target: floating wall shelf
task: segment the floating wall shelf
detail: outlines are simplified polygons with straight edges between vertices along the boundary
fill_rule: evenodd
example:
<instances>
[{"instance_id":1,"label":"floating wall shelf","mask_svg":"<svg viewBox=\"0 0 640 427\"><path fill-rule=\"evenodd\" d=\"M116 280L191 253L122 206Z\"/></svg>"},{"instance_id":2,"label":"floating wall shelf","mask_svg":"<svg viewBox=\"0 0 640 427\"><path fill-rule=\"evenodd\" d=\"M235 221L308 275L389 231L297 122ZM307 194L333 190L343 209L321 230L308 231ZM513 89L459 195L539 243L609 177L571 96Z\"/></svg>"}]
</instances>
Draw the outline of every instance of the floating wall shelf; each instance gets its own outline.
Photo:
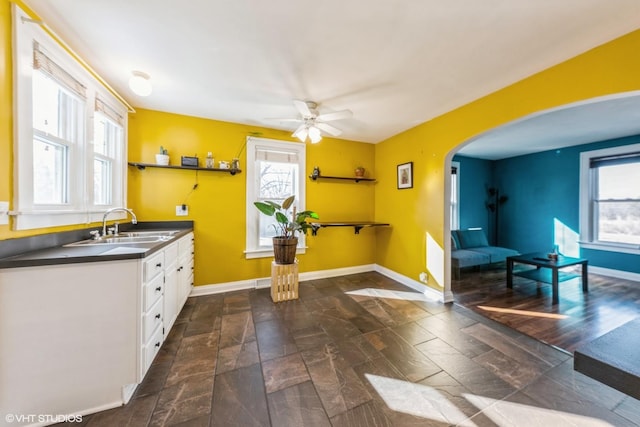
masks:
<instances>
[{"instance_id":1,"label":"floating wall shelf","mask_svg":"<svg viewBox=\"0 0 640 427\"><path fill-rule=\"evenodd\" d=\"M337 176L331 176L321 175L319 167L315 167L311 175L309 175L309 178L315 181L319 179L345 180L353 181L357 182L361 181L370 182L374 182L377 180L373 178L356 177L356 176L351 177Z\"/></svg>"},{"instance_id":2,"label":"floating wall shelf","mask_svg":"<svg viewBox=\"0 0 640 427\"><path fill-rule=\"evenodd\" d=\"M214 168L196 167L192 167L172 165L161 165L146 163L132 162L128 162L128 165L136 167L140 170L144 170L148 167L153 168L178 169L185 170L192 170L205 171L230 173L232 175L243 172L239 169L230 169Z\"/></svg>"},{"instance_id":3,"label":"floating wall shelf","mask_svg":"<svg viewBox=\"0 0 640 427\"><path fill-rule=\"evenodd\" d=\"M317 235L317 231L319 228L334 227L354 227L355 234L359 234L360 230L366 227L370 227L389 226L389 223L383 223L368 221L343 221L341 222L314 222L310 223L312 230L312 235Z\"/></svg>"}]
</instances>

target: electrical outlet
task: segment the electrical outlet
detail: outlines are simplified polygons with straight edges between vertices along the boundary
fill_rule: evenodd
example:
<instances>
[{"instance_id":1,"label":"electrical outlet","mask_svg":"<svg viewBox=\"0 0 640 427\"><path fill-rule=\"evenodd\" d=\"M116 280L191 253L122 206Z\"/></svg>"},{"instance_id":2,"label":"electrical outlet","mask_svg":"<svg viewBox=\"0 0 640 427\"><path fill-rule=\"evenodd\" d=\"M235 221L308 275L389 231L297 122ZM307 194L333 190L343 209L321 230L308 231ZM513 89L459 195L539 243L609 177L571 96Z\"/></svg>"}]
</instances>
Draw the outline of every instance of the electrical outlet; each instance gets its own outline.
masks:
<instances>
[{"instance_id":1,"label":"electrical outlet","mask_svg":"<svg viewBox=\"0 0 640 427\"><path fill-rule=\"evenodd\" d=\"M9 203L8 201L6 202L0 202L0 225L7 225L9 222L9 217L8 213L9 207Z\"/></svg>"},{"instance_id":2,"label":"electrical outlet","mask_svg":"<svg viewBox=\"0 0 640 427\"><path fill-rule=\"evenodd\" d=\"M188 214L188 206L183 204L184 205L177 205L176 208L176 216L187 216Z\"/></svg>"},{"instance_id":3,"label":"electrical outlet","mask_svg":"<svg viewBox=\"0 0 640 427\"><path fill-rule=\"evenodd\" d=\"M421 282L426 284L427 282L428 284L428 274L425 272L421 272L419 276L420 283Z\"/></svg>"}]
</instances>

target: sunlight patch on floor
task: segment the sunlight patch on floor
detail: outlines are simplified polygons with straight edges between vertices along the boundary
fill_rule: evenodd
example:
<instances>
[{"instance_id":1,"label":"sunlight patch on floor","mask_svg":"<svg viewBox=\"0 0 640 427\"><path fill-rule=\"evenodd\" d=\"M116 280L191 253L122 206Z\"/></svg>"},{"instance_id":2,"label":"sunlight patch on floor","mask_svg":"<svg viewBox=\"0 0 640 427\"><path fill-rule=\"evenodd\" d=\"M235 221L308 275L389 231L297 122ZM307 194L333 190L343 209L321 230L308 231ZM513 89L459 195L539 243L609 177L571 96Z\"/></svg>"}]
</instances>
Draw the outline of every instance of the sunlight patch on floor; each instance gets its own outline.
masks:
<instances>
[{"instance_id":1,"label":"sunlight patch on floor","mask_svg":"<svg viewBox=\"0 0 640 427\"><path fill-rule=\"evenodd\" d=\"M365 374L365 376L390 409L395 411L449 424L458 424L468 419L466 415L437 390L431 387L406 381L389 378L370 374ZM466 424L470 426L476 426L473 424Z\"/></svg>"},{"instance_id":2,"label":"sunlight patch on floor","mask_svg":"<svg viewBox=\"0 0 640 427\"><path fill-rule=\"evenodd\" d=\"M504 308L485 306L476 306L479 308L486 311L494 312L527 316L534 317L538 317L554 319L565 319L569 317L568 315L557 314L553 313L547 313L531 311Z\"/></svg>"},{"instance_id":3,"label":"sunlight patch on floor","mask_svg":"<svg viewBox=\"0 0 640 427\"><path fill-rule=\"evenodd\" d=\"M510 402L472 394L464 393L460 396L476 408L485 408L478 411L478 415L470 417L464 413L442 393L435 388L421 384L370 374L364 375L389 408L395 411L443 423L464 427L478 427L473 418L485 425L487 417L495 426L504 427L535 427L546 426L581 427L613 427L611 424L601 419L519 403Z\"/></svg>"},{"instance_id":4,"label":"sunlight patch on floor","mask_svg":"<svg viewBox=\"0 0 640 427\"><path fill-rule=\"evenodd\" d=\"M414 301L439 302L438 299L433 298L425 294L417 292L401 291L390 290L371 288L364 288L361 289L345 292L346 294L351 295L365 296L377 298L383 298L403 300Z\"/></svg>"},{"instance_id":5,"label":"sunlight patch on floor","mask_svg":"<svg viewBox=\"0 0 640 427\"><path fill-rule=\"evenodd\" d=\"M556 410L541 408L529 405L492 399L487 397L470 394L462 395L471 403L478 407L487 406L482 412L482 415L488 418L497 426L527 427L550 426L577 427L613 427L612 424L600 419ZM459 425L466 427L473 427L476 425L469 419L469 423L465 422Z\"/></svg>"}]
</instances>

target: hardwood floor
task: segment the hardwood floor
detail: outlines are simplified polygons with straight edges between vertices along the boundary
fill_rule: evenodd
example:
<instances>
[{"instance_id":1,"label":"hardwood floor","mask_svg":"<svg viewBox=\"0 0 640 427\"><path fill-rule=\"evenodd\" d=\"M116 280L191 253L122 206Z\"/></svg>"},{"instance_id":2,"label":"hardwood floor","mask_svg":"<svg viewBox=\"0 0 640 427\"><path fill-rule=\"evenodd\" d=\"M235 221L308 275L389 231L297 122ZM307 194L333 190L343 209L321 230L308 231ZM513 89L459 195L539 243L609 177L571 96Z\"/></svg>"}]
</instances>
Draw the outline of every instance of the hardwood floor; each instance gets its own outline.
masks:
<instances>
[{"instance_id":1,"label":"hardwood floor","mask_svg":"<svg viewBox=\"0 0 640 427\"><path fill-rule=\"evenodd\" d=\"M583 426L640 426L640 402L574 371L572 357L457 305L437 303L377 273L365 273L300 283L300 300L273 304L268 289L252 290L190 298L132 400L127 405L83 417L83 426L271 426L275 427L328 426L463 426L488 427L503 426L532 427L564 425Z\"/></svg>"},{"instance_id":2,"label":"hardwood floor","mask_svg":"<svg viewBox=\"0 0 640 427\"><path fill-rule=\"evenodd\" d=\"M515 276L513 289L506 288L506 273L504 267L490 270L472 271L464 271L460 280L452 281L452 289L457 303L476 312L519 331L541 341L571 352L582 345L640 316L640 283L631 281L589 274L589 291L586 295L582 291L580 277L559 283L559 302L556 306L551 303L551 285Z\"/></svg>"}]
</instances>

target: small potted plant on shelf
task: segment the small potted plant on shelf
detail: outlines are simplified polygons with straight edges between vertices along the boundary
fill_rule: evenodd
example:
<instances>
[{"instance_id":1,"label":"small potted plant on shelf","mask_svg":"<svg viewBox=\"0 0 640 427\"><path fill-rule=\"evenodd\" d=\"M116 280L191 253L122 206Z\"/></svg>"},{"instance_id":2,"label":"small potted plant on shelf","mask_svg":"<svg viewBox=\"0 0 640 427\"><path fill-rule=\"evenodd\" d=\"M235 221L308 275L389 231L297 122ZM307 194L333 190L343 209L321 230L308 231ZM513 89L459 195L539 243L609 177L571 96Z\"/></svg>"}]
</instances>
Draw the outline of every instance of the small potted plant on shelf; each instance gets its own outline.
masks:
<instances>
[{"instance_id":1,"label":"small potted plant on shelf","mask_svg":"<svg viewBox=\"0 0 640 427\"><path fill-rule=\"evenodd\" d=\"M308 218L315 219L319 219L318 213L308 210L297 212L295 207L289 212L296 196L290 196L283 201L281 205L273 201L257 202L253 203L259 211L265 215L275 217L277 222L273 225L276 231L276 235L273 239L274 255L276 264L293 264L295 261L295 256L298 239L296 233L302 232L304 234L313 227L306 221Z\"/></svg>"},{"instance_id":2,"label":"small potted plant on shelf","mask_svg":"<svg viewBox=\"0 0 640 427\"><path fill-rule=\"evenodd\" d=\"M361 166L359 166L354 169L355 176L360 178L364 177L365 172L365 168Z\"/></svg>"},{"instance_id":3,"label":"small potted plant on shelf","mask_svg":"<svg viewBox=\"0 0 640 427\"><path fill-rule=\"evenodd\" d=\"M167 149L166 149L162 146L160 146L159 152L156 156L156 164L159 165L169 165L169 157Z\"/></svg>"}]
</instances>

